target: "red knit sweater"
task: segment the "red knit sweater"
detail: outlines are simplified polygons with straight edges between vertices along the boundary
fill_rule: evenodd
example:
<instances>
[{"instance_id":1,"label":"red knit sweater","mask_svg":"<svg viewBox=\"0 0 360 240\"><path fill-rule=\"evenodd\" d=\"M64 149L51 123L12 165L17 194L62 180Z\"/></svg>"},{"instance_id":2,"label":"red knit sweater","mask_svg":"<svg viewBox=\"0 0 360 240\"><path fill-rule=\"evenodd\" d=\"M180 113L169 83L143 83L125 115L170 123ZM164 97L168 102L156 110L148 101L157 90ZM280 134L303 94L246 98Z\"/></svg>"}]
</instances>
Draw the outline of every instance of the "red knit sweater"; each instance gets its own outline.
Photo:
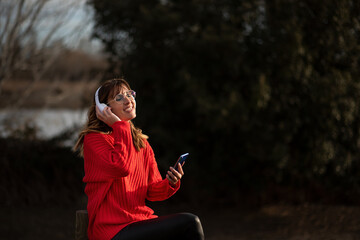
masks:
<instances>
[{"instance_id":1,"label":"red knit sweater","mask_svg":"<svg viewBox=\"0 0 360 240\"><path fill-rule=\"evenodd\" d=\"M152 201L159 201L167 199L179 189L180 185L180 180L174 188L169 183L167 179L163 180L159 172L153 151L148 142L145 141L146 147L141 149L138 153L133 145L129 122L119 121L112 125L113 130L112 134L90 133L85 136L84 143L84 164L85 174L83 181L86 183L85 192L88 197L88 203L87 207L89 219L88 236L90 240L109 240L115 236L122 228L133 222L157 217L151 209L145 205L145 199Z\"/></svg>"}]
</instances>

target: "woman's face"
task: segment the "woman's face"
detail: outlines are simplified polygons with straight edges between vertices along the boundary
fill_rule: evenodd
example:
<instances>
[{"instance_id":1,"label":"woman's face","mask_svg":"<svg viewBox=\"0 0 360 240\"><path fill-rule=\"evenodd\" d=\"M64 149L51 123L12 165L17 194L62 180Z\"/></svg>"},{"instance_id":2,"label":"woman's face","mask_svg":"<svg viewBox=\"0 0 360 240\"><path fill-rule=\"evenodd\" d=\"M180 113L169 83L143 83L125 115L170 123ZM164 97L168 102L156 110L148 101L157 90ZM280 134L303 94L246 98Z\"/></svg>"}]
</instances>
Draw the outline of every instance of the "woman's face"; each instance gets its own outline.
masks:
<instances>
[{"instance_id":1,"label":"woman's face","mask_svg":"<svg viewBox=\"0 0 360 240\"><path fill-rule=\"evenodd\" d=\"M119 117L122 121L128 121L134 119L136 116L136 105L135 98L131 95L130 90L126 86L122 86L118 91L119 92L115 92L115 98L111 98L112 96L108 99L108 105L111 109L113 113Z\"/></svg>"}]
</instances>

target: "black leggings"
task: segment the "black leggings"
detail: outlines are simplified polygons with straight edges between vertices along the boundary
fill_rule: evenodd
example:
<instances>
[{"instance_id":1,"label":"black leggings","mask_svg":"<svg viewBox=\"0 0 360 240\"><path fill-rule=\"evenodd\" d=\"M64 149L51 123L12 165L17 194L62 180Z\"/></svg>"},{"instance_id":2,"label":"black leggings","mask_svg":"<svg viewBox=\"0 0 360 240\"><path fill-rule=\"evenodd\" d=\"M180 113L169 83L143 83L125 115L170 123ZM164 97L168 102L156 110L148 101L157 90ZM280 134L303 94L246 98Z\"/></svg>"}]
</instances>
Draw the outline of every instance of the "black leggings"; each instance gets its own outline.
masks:
<instances>
[{"instance_id":1,"label":"black leggings","mask_svg":"<svg viewBox=\"0 0 360 240\"><path fill-rule=\"evenodd\" d=\"M179 213L171 215L163 216L157 218L136 222L129 225L120 231L112 240L140 240L144 239L149 240L153 239L160 240L178 240L204 240L204 235L202 226L198 217L190 213Z\"/></svg>"}]
</instances>

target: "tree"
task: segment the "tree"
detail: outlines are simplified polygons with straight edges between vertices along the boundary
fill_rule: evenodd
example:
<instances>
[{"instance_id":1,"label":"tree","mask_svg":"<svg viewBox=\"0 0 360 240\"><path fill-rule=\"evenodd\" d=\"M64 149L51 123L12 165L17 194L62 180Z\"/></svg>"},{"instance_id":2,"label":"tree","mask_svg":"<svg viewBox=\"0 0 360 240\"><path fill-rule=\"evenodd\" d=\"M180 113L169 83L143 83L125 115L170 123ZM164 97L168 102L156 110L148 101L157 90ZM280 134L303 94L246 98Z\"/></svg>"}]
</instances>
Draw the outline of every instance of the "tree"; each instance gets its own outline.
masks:
<instances>
[{"instance_id":1,"label":"tree","mask_svg":"<svg viewBox=\"0 0 360 240\"><path fill-rule=\"evenodd\" d=\"M122 72L141 93L138 125L150 130L158 152L167 159L173 158L180 149L189 149L196 160L190 164L199 166L194 172L210 186L221 189L224 182L233 187L253 188L257 186L266 186L271 183L303 187L317 183L323 186L350 183L355 189L357 178L353 173L354 169L359 169L359 114L360 92L358 64L359 60L360 7L357 1L338 1L316 2L308 0L248 1L212 0L174 1L123 1L119 2L94 0L90 1L96 12L96 25L94 36L103 41L114 62L120 62Z\"/></svg>"},{"instance_id":2,"label":"tree","mask_svg":"<svg viewBox=\"0 0 360 240\"><path fill-rule=\"evenodd\" d=\"M2 83L11 79L16 72L23 71L30 73L30 77L35 81L42 79L45 73L54 62L62 51L67 48L65 38L75 41L80 41L84 31L87 29L88 22L79 26L71 28L71 31L67 30L68 25L66 23L67 19L74 14L79 6L80 2L64 1L61 5L54 8L55 1L45 0L34 0L30 1L20 0L6 0L0 2L0 94Z\"/></svg>"}]
</instances>

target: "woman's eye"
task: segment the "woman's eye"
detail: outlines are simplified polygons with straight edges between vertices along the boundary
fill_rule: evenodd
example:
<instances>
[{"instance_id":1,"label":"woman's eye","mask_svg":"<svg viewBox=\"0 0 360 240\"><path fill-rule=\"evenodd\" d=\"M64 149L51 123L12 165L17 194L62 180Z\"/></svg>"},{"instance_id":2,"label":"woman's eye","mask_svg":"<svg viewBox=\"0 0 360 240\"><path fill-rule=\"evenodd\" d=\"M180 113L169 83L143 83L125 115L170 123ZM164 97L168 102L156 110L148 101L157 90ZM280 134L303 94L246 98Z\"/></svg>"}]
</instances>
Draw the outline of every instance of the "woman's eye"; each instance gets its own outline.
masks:
<instances>
[{"instance_id":1,"label":"woman's eye","mask_svg":"<svg viewBox=\"0 0 360 240\"><path fill-rule=\"evenodd\" d=\"M120 95L117 95L115 99L116 101L120 101L124 98L123 95L119 94Z\"/></svg>"}]
</instances>

